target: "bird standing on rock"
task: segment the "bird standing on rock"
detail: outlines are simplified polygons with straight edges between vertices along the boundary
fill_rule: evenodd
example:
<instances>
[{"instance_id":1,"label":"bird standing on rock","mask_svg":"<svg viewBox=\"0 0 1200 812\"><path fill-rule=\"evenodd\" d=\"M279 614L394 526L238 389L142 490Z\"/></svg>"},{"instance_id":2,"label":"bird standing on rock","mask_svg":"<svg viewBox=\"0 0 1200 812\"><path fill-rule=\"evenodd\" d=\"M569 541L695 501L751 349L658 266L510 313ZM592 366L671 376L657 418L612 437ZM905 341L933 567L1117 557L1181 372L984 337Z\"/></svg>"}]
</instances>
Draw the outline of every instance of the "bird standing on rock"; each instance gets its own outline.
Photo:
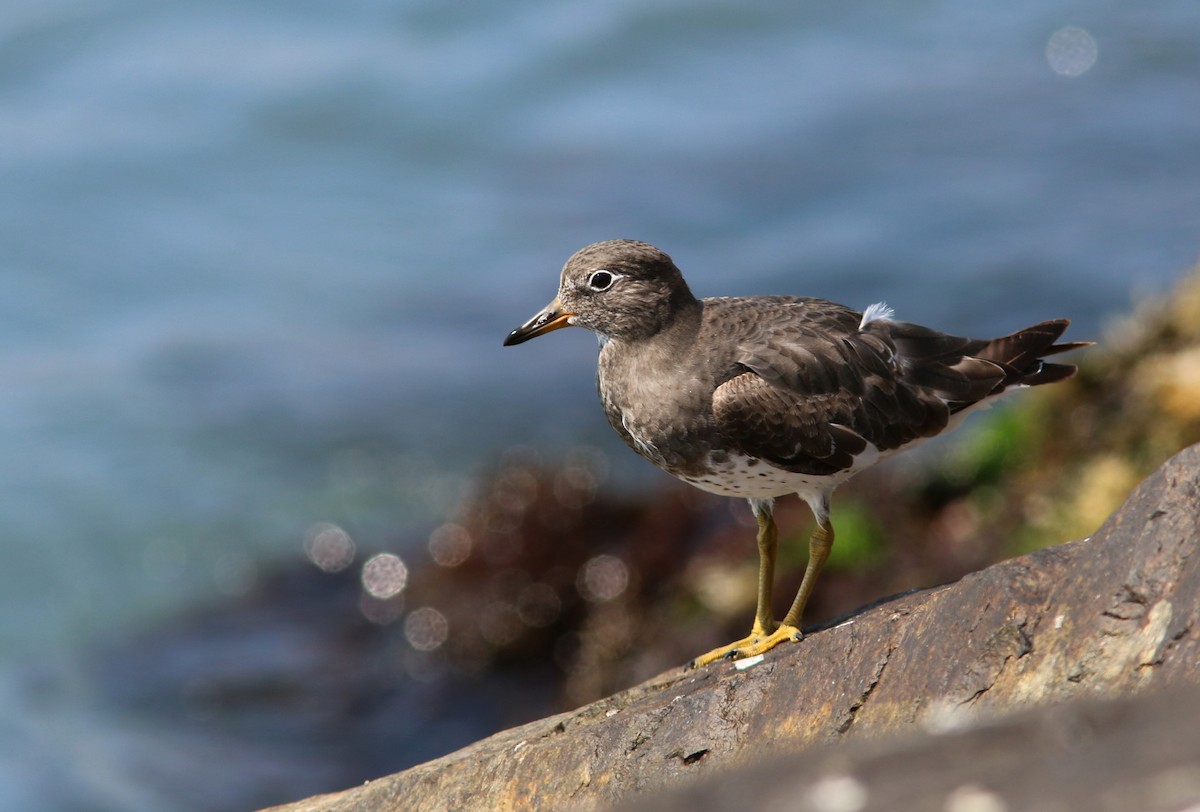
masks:
<instances>
[{"instance_id":1,"label":"bird standing on rock","mask_svg":"<svg viewBox=\"0 0 1200 812\"><path fill-rule=\"evenodd\" d=\"M748 499L757 522L760 561L756 615L749 636L693 659L692 666L764 653L781 642L801 639L802 613L835 538L829 518L831 494L837 486L882 459L956 427L969 412L1012 388L1056 382L1073 375L1076 366L1043 361L1044 357L1087 346L1087 342L1055 343L1070 323L1065 319L1046 321L994 340L961 338L897 320L887 306L875 303L862 312L822 299L796 296L695 298L670 257L650 244L631 240L611 240L592 244L575 253L562 269L558 296L543 310L509 334L503 344L514 345L566 326L584 327L600 337L598 391L608 422L631 448L671 474L708 492ZM807 502L816 520L803 580L788 612L778 624L771 611L777 532L772 513L774 499L794 493Z\"/></svg>"}]
</instances>

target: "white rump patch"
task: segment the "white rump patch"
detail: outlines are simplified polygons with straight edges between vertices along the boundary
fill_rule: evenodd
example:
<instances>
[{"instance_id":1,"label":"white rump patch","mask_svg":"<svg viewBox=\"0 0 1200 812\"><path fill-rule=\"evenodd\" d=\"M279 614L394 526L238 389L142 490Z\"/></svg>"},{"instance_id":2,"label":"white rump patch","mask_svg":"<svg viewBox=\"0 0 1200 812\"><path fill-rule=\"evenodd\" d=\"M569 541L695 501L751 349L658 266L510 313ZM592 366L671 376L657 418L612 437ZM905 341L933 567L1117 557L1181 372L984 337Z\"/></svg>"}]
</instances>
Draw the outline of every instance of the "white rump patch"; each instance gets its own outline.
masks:
<instances>
[{"instance_id":1,"label":"white rump patch","mask_svg":"<svg viewBox=\"0 0 1200 812\"><path fill-rule=\"evenodd\" d=\"M883 320L892 320L895 312L884 302L879 302L870 305L864 312L861 320L859 330L865 329L868 324L874 321Z\"/></svg>"}]
</instances>

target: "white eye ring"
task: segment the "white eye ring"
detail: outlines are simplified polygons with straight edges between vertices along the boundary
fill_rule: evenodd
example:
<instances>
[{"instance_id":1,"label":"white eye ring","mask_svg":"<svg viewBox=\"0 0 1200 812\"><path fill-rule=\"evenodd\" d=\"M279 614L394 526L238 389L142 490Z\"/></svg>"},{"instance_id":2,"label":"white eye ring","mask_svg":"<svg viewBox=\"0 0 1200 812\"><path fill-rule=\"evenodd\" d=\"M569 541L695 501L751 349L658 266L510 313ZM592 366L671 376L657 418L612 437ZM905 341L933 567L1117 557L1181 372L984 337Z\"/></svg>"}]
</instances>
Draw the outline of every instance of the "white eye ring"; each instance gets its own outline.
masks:
<instances>
[{"instance_id":1,"label":"white eye ring","mask_svg":"<svg viewBox=\"0 0 1200 812\"><path fill-rule=\"evenodd\" d=\"M603 291L609 289L615 280L622 275L607 269L600 269L591 273L588 279L588 286L595 291Z\"/></svg>"}]
</instances>

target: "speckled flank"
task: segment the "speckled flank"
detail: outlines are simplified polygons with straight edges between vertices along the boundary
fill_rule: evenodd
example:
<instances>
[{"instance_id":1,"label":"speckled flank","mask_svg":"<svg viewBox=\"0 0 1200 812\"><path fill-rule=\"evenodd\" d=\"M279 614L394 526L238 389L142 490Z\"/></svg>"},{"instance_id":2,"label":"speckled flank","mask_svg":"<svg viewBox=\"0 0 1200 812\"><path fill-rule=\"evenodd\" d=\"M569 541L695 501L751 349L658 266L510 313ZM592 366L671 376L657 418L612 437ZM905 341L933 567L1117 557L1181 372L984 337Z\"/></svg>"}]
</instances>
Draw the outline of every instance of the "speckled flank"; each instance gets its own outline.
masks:
<instances>
[{"instance_id":1,"label":"speckled flank","mask_svg":"<svg viewBox=\"0 0 1200 812\"><path fill-rule=\"evenodd\" d=\"M704 466L709 470L703 475L676 475L682 480L702 490L719 495L750 499L771 499L794 494L809 502L815 497L828 493L860 471L878 461L881 455L874 446L869 446L867 450L856 457L854 466L833 476L817 476L786 471L758 458L718 451L711 453Z\"/></svg>"}]
</instances>

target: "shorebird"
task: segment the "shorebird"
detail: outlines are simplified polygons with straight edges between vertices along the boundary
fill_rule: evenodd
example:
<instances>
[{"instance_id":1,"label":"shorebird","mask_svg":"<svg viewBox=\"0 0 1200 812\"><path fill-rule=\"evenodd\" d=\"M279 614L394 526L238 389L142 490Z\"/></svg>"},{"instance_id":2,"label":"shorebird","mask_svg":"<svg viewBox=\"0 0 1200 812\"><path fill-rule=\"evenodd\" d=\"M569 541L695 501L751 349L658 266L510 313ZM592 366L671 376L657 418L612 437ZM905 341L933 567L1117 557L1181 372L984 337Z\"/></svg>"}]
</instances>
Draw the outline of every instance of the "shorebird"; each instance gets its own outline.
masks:
<instances>
[{"instance_id":1,"label":"shorebird","mask_svg":"<svg viewBox=\"0 0 1200 812\"><path fill-rule=\"evenodd\" d=\"M598 392L609 423L632 449L667 472L707 492L747 499L756 519L759 566L756 614L748 636L695 658L692 666L764 653L783 641L800 640L803 611L834 541L829 501L836 487L877 462L958 426L967 414L1012 389L1061 381L1077 371L1074 365L1046 362L1045 357L1087 346L1088 342L1056 343L1069 324L1067 318L1046 321L997 339L968 339L897 320L883 302L860 311L818 298L790 296L695 298L670 256L644 241L612 240L591 244L571 256L562 269L557 296L544 309L508 335L503 344L514 345L567 326L584 327L599 336ZM787 614L777 623L771 609L777 538L773 500L794 493L807 502L816 520L802 582Z\"/></svg>"}]
</instances>

